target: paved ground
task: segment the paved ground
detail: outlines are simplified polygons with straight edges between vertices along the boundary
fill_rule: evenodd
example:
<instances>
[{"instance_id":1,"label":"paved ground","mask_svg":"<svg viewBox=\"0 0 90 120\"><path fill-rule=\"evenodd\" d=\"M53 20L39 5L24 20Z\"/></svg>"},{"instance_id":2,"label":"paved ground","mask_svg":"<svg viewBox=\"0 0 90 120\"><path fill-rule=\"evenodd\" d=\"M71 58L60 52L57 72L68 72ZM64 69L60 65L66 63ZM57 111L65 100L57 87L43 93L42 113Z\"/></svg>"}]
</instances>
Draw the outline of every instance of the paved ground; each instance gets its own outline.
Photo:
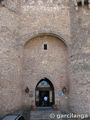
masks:
<instances>
[{"instance_id":1,"label":"paved ground","mask_svg":"<svg viewBox=\"0 0 90 120\"><path fill-rule=\"evenodd\" d=\"M26 120L30 120L30 110L25 110L23 113L23 115L25 119Z\"/></svg>"},{"instance_id":2,"label":"paved ground","mask_svg":"<svg viewBox=\"0 0 90 120\"><path fill-rule=\"evenodd\" d=\"M49 115L53 113L53 114L57 115L55 114L60 113L62 112L58 111L59 110L56 111L51 108L39 108L35 111L29 110L24 111L23 116L24 114L25 120L61 120L63 119L59 119L55 118L50 118ZM63 120L81 120L81 119L65 119L67 118L64 119ZM90 120L90 118L86 119L82 119L84 120ZM62 114L66 114L64 113L62 113Z\"/></svg>"},{"instance_id":3,"label":"paved ground","mask_svg":"<svg viewBox=\"0 0 90 120\"><path fill-rule=\"evenodd\" d=\"M38 108L36 111L33 111L29 109L29 110L24 110L23 115L25 117L25 120L61 120L61 119L45 119L45 117L47 117L47 115L49 116L51 110L51 113L58 113L59 112L60 113L60 111L55 111L53 112L53 110L49 108L49 109L48 108L46 109L45 107L43 110L42 108ZM63 120L81 120L81 119L63 119ZM46 113L45 112L49 114L42 116L42 118L40 119L40 116ZM30 115L32 114L32 117L34 115L35 118L31 118L31 116ZM90 118L87 119L82 119L82 120L90 120ZM0 117L0 120L1 120L1 117ZM62 113L63 115L64 113ZM38 116L38 115L40 115ZM36 115L35 114L36 114ZM39 117L39 118L38 117ZM44 117L44 118L43 117ZM30 118L31 118L31 119Z\"/></svg>"}]
</instances>

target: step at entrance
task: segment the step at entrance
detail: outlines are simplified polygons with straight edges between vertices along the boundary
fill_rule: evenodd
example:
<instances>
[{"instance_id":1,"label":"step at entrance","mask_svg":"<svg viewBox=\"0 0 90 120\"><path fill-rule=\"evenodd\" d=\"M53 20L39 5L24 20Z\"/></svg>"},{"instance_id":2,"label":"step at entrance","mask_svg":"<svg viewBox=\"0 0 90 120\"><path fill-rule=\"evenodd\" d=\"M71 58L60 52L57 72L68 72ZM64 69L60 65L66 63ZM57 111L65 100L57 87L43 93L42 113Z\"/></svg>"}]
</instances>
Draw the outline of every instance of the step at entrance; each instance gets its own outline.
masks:
<instances>
[{"instance_id":1,"label":"step at entrance","mask_svg":"<svg viewBox=\"0 0 90 120\"><path fill-rule=\"evenodd\" d=\"M56 116L58 115L56 114L60 114L60 111L56 110L54 110L50 107L39 107L39 109L38 107L36 111L31 110L30 113L30 120L57 120ZM58 119L61 120L63 119Z\"/></svg>"}]
</instances>

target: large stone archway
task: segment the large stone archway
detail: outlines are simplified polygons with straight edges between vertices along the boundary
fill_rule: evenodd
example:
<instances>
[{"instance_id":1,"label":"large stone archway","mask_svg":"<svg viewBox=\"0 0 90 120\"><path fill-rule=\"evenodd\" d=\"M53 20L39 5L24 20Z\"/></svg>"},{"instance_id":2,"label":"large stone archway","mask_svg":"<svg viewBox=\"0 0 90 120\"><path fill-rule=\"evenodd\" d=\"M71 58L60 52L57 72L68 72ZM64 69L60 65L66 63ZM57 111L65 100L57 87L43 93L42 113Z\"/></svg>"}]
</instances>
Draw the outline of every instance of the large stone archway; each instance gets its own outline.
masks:
<instances>
[{"instance_id":1,"label":"large stone archway","mask_svg":"<svg viewBox=\"0 0 90 120\"><path fill-rule=\"evenodd\" d=\"M29 105L33 103L35 104L35 88L40 79L42 79L44 77L49 78L53 84L55 89L55 103L61 105L59 106L64 106L66 110L67 104L67 98L66 100L65 96L60 97L58 94L62 89L64 87L68 88L68 80L67 65L67 47L63 41L54 35L55 36L51 35L41 34L41 35L34 37L26 42L23 49L23 73L24 87L27 86L31 90L29 91L33 91L33 97L31 98L24 96L24 104L28 106Z\"/></svg>"}]
</instances>

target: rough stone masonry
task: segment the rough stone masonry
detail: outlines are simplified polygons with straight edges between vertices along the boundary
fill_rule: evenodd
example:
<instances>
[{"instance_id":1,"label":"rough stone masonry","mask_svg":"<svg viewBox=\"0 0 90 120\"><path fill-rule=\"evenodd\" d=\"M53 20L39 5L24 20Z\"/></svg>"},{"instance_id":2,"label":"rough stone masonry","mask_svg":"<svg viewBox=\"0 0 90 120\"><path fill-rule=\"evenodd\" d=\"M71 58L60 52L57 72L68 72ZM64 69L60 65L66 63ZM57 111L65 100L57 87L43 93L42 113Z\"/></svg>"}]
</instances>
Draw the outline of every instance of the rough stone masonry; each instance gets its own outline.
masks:
<instances>
[{"instance_id":1,"label":"rough stone masonry","mask_svg":"<svg viewBox=\"0 0 90 120\"><path fill-rule=\"evenodd\" d=\"M36 86L41 79L46 78L50 80L54 87L54 94L55 104L57 104L58 109L62 109L63 111L67 111L71 113L86 114L90 115L90 11L89 7L90 5L90 1L84 1L84 4L82 4L82 0L81 1L73 0L1 0L0 3L0 116L10 113L15 113L13 112L20 111L30 108L31 105L35 105L35 94L35 90ZM63 87L65 87L67 91L63 96L58 96L58 92L62 91ZM25 90L28 86L29 92L30 93L26 93ZM45 43L47 46L47 50L44 50ZM31 92L32 96L30 97Z\"/></svg>"}]
</instances>

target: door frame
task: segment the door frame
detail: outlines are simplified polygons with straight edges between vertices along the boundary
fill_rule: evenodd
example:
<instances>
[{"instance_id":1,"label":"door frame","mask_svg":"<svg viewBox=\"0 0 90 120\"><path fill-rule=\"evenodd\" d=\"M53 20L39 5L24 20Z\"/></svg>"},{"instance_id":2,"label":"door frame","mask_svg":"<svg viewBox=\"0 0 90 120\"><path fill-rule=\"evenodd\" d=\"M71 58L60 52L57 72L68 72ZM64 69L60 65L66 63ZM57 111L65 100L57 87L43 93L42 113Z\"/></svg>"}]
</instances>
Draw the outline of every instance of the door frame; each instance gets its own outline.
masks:
<instances>
[{"instance_id":1,"label":"door frame","mask_svg":"<svg viewBox=\"0 0 90 120\"><path fill-rule=\"evenodd\" d=\"M54 87L50 80L46 78L44 78L40 80L37 84L35 90L35 103L37 107L41 107L39 104L40 100L38 97L38 101L37 103L37 97L36 92L38 91L38 96L39 97L40 92L39 94L39 92L42 91L49 91L49 106L53 106L51 105L55 104L55 98L54 91ZM38 87L38 86L40 82L43 82L41 81L45 81L51 86L49 87L44 88ZM50 91L52 91L52 99L51 97L52 101L53 102L50 102ZM47 105L47 107L48 107L48 106Z\"/></svg>"}]
</instances>

